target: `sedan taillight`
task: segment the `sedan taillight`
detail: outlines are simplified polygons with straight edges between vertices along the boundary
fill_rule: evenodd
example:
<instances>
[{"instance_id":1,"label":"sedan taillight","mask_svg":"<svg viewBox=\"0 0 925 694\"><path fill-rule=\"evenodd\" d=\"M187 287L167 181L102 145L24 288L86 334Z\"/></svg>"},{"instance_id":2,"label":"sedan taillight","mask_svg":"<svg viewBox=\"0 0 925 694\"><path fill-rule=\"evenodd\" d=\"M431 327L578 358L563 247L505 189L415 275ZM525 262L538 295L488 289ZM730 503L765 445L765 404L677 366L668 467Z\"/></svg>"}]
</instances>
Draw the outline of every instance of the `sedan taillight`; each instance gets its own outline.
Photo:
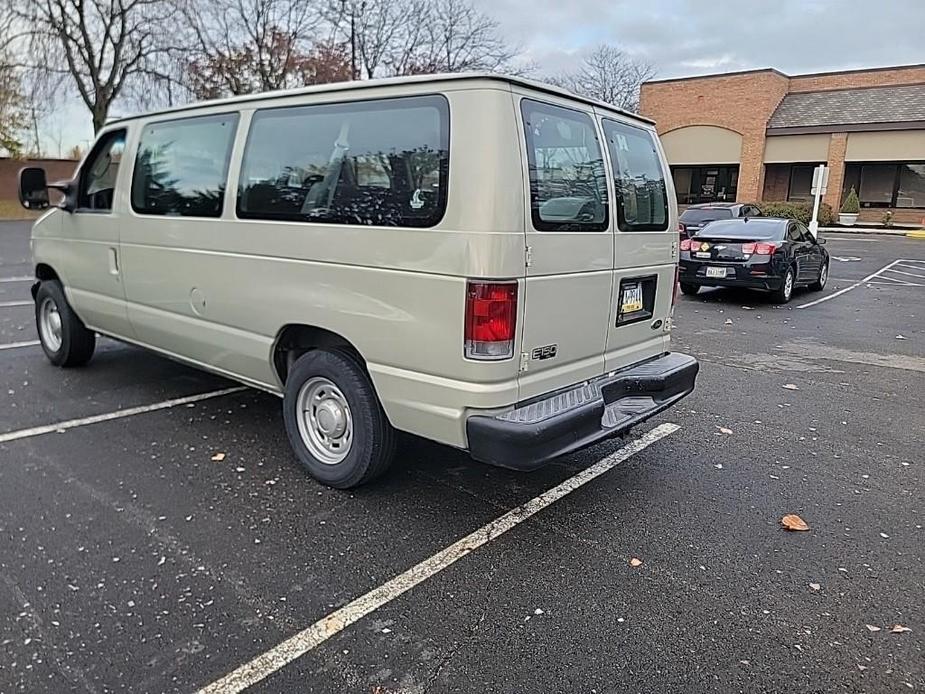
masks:
<instances>
[{"instance_id":1,"label":"sedan taillight","mask_svg":"<svg viewBox=\"0 0 925 694\"><path fill-rule=\"evenodd\" d=\"M773 255L777 249L776 245L772 243L756 243L754 252L758 255Z\"/></svg>"}]
</instances>

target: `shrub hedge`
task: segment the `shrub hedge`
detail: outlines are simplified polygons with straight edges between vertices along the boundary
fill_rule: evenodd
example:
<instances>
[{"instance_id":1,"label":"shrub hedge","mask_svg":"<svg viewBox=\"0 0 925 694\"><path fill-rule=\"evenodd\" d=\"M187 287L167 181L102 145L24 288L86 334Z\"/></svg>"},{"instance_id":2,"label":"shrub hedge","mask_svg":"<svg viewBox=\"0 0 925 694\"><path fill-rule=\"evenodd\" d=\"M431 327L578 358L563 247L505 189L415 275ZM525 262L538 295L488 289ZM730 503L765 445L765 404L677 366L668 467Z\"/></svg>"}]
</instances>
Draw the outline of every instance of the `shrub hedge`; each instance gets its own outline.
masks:
<instances>
[{"instance_id":1,"label":"shrub hedge","mask_svg":"<svg viewBox=\"0 0 925 694\"><path fill-rule=\"evenodd\" d=\"M812 204L806 203L780 202L761 202L756 204L764 216L773 217L791 218L808 225L812 217ZM836 217L830 205L821 202L818 217L820 226L830 226L835 223Z\"/></svg>"}]
</instances>

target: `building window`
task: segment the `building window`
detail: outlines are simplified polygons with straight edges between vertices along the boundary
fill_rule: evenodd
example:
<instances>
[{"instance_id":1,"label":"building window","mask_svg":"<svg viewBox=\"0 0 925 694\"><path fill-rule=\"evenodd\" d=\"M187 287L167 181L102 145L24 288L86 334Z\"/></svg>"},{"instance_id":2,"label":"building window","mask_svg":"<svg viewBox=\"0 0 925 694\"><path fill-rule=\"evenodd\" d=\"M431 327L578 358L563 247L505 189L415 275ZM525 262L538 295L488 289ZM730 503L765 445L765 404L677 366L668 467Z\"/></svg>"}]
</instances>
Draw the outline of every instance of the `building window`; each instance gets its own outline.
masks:
<instances>
[{"instance_id":1,"label":"building window","mask_svg":"<svg viewBox=\"0 0 925 694\"><path fill-rule=\"evenodd\" d=\"M443 96L415 96L399 98L265 109L257 111L253 117L242 163L236 212L240 218L312 222L333 225L356 225L423 228L435 226L443 217L447 202L449 155L449 107Z\"/></svg>"},{"instance_id":2,"label":"building window","mask_svg":"<svg viewBox=\"0 0 925 694\"><path fill-rule=\"evenodd\" d=\"M925 162L903 162L899 163L853 163L846 165L843 192L843 198L852 187L856 190L862 208L925 208Z\"/></svg>"},{"instance_id":3,"label":"building window","mask_svg":"<svg viewBox=\"0 0 925 694\"><path fill-rule=\"evenodd\" d=\"M790 173L790 180L787 199L790 202L813 202L812 187L812 182L816 165L810 165L792 165Z\"/></svg>"},{"instance_id":4,"label":"building window","mask_svg":"<svg viewBox=\"0 0 925 694\"><path fill-rule=\"evenodd\" d=\"M672 167L672 175L679 204L690 204L723 201L731 202L736 200L737 184L739 169L738 164L717 166Z\"/></svg>"},{"instance_id":5,"label":"building window","mask_svg":"<svg viewBox=\"0 0 925 694\"><path fill-rule=\"evenodd\" d=\"M900 181L895 204L895 207L925 208L925 163L909 163L900 165Z\"/></svg>"},{"instance_id":6,"label":"building window","mask_svg":"<svg viewBox=\"0 0 925 694\"><path fill-rule=\"evenodd\" d=\"M786 201L800 203L812 203L813 199L812 191L812 182L815 169L820 165L816 163L798 164L766 164L762 199L769 202L776 201Z\"/></svg>"},{"instance_id":7,"label":"building window","mask_svg":"<svg viewBox=\"0 0 925 694\"><path fill-rule=\"evenodd\" d=\"M221 215L231 148L235 136L238 114L226 114L155 123L147 126L143 129L136 159L131 196L133 209L142 214L205 217L217 217Z\"/></svg>"}]
</instances>

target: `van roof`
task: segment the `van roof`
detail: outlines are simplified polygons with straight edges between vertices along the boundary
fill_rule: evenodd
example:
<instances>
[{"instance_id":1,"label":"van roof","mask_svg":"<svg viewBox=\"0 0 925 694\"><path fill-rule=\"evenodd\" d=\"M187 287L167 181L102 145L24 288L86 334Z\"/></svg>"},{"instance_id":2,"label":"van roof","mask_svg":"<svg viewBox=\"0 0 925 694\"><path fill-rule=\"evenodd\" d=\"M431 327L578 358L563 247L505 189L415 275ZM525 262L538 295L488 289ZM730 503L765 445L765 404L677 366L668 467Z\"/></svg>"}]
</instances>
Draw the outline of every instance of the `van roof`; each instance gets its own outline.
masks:
<instances>
[{"instance_id":1,"label":"van roof","mask_svg":"<svg viewBox=\"0 0 925 694\"><path fill-rule=\"evenodd\" d=\"M202 101L128 116L118 117L108 121L106 125L159 114L175 113L223 105L235 105L254 101L283 98L292 96L341 92L408 84L425 84L433 82L491 80L524 87L563 97L612 111L641 122L655 124L652 120L605 102L575 94L563 88L527 78L501 74L478 72L466 72L462 73L445 73L342 82L250 94L220 99Z\"/></svg>"}]
</instances>

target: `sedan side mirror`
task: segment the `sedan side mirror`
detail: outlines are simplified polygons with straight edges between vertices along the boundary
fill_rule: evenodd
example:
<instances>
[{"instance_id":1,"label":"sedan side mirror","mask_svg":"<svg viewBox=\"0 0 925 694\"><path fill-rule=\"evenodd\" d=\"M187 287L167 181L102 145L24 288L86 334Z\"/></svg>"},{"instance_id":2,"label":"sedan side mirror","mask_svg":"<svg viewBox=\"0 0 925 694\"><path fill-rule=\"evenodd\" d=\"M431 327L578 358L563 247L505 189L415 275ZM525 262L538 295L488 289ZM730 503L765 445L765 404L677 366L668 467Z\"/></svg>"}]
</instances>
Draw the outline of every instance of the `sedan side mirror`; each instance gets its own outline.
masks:
<instances>
[{"instance_id":1,"label":"sedan side mirror","mask_svg":"<svg viewBox=\"0 0 925 694\"><path fill-rule=\"evenodd\" d=\"M19 188L18 195L21 205L25 208L31 210L40 210L49 208L49 201L48 186L44 169L37 167L25 167L19 171Z\"/></svg>"},{"instance_id":2,"label":"sedan side mirror","mask_svg":"<svg viewBox=\"0 0 925 694\"><path fill-rule=\"evenodd\" d=\"M817 239L816 239L818 243L823 245L827 243L826 239L823 237L817 237Z\"/></svg>"}]
</instances>

